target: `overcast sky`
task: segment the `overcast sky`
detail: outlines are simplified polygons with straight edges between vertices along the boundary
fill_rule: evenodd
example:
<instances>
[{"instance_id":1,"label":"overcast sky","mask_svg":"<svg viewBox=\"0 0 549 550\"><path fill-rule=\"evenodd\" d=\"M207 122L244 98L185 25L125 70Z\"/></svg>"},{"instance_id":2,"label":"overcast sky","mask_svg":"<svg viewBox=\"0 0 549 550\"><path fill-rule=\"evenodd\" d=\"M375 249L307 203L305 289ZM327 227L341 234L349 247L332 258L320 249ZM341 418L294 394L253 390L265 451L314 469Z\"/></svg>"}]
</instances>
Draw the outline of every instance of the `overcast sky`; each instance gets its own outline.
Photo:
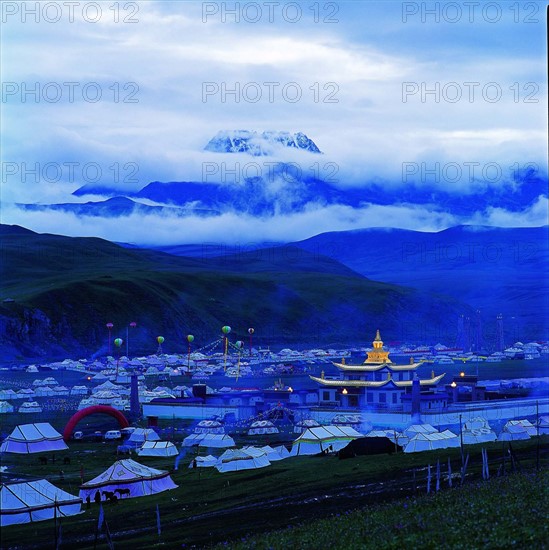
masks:
<instances>
[{"instance_id":1,"label":"overcast sky","mask_svg":"<svg viewBox=\"0 0 549 550\"><path fill-rule=\"evenodd\" d=\"M205 154L202 147L220 130L233 129L303 131L323 150L322 163L336 162L338 187L359 187L381 182L395 192L395 204L402 186L427 184L465 195L483 185L510 186L512 171L533 162L546 175L547 113L545 17L543 4L492 3L488 10L480 3L355 2L240 3L239 23L226 11L235 3L206 2L100 3L102 15L80 2L73 15L60 3L36 15L23 13L21 5L3 3L2 56L2 221L38 230L77 235L91 235L146 244L173 243L176 228L177 239L214 241L224 226L232 228L223 238L237 240L250 233L270 241L303 238L325 231L384 225L435 231L461 222L513 226L547 224L547 196L542 196L516 213L493 207L463 219L450 208L444 213L413 204L315 209L278 220L240 217L234 214L212 220L191 217L183 221L164 217L147 220L147 234L142 234L143 221L136 216L124 221L80 218L62 214L22 213L12 203L69 202L73 191L96 178L94 168L83 174L82 165L95 162L102 170L98 183L136 190L153 181L200 181L204 162L250 162L244 156ZM489 182L466 178L469 165L501 167L501 177ZM441 172L438 183L421 174L421 163L433 170L438 161L441 171L451 163L464 171L461 178ZM217 94L224 84L246 90L249 97ZM306 154L300 161L305 168L318 159ZM20 173L38 163L41 175ZM38 85L39 99L27 92ZM422 13L439 5L439 14ZM411 174L403 179L403 162ZM439 90L422 98L422 91ZM298 89L302 99L293 101ZM93 101L99 89L102 99Z\"/></svg>"}]
</instances>

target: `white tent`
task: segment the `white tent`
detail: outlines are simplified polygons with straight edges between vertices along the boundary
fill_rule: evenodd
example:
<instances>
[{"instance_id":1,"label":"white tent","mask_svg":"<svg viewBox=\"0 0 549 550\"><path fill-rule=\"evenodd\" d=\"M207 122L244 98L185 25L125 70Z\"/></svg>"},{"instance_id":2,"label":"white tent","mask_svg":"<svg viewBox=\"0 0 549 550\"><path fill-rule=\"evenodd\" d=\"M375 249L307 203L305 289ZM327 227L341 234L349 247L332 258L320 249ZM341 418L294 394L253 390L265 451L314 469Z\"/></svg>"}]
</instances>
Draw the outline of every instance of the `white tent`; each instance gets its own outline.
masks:
<instances>
[{"instance_id":1,"label":"white tent","mask_svg":"<svg viewBox=\"0 0 549 550\"><path fill-rule=\"evenodd\" d=\"M21 413L40 413L42 412L42 408L39 404L38 402L34 401L30 402L23 402L19 408L18 412Z\"/></svg>"},{"instance_id":2,"label":"white tent","mask_svg":"<svg viewBox=\"0 0 549 550\"><path fill-rule=\"evenodd\" d=\"M465 422L462 434L463 442L465 444L477 444L495 441L497 438L496 434L492 430L487 420L481 417L477 417L473 419Z\"/></svg>"},{"instance_id":3,"label":"white tent","mask_svg":"<svg viewBox=\"0 0 549 550\"><path fill-rule=\"evenodd\" d=\"M20 390L18 390L17 395L21 398L32 398L36 396L36 394L34 390L30 388L24 388Z\"/></svg>"},{"instance_id":4,"label":"white tent","mask_svg":"<svg viewBox=\"0 0 549 550\"><path fill-rule=\"evenodd\" d=\"M136 428L129 437L127 441L129 443L142 443L146 441L159 441L160 439L159 435L151 428Z\"/></svg>"},{"instance_id":5,"label":"white tent","mask_svg":"<svg viewBox=\"0 0 549 550\"><path fill-rule=\"evenodd\" d=\"M35 522L54 518L55 513L58 517L70 516L80 513L82 500L56 487L46 480L42 479L37 481L4 483L0 483L0 526L4 527L9 525ZM58 512L53 511L55 505Z\"/></svg>"},{"instance_id":6,"label":"white tent","mask_svg":"<svg viewBox=\"0 0 549 550\"><path fill-rule=\"evenodd\" d=\"M411 438L404 448L404 453L418 452L441 449L460 446L460 438L455 434L448 430L442 432L420 433Z\"/></svg>"},{"instance_id":7,"label":"white tent","mask_svg":"<svg viewBox=\"0 0 549 550\"><path fill-rule=\"evenodd\" d=\"M203 435L204 437L199 441L198 446L201 447L208 447L214 449L226 449L229 447L234 447L235 445L234 439L230 436L226 434L194 434L197 435Z\"/></svg>"},{"instance_id":8,"label":"white tent","mask_svg":"<svg viewBox=\"0 0 549 550\"><path fill-rule=\"evenodd\" d=\"M225 448L234 447L235 443L233 438L226 434L192 434L183 440L183 446L190 446L197 445L201 447L212 448Z\"/></svg>"},{"instance_id":9,"label":"white tent","mask_svg":"<svg viewBox=\"0 0 549 550\"><path fill-rule=\"evenodd\" d=\"M294 433L303 433L306 429L314 427L319 427L320 425L318 422L312 419L305 419L296 423L294 427Z\"/></svg>"},{"instance_id":10,"label":"white tent","mask_svg":"<svg viewBox=\"0 0 549 550\"><path fill-rule=\"evenodd\" d=\"M0 399L3 400L11 400L20 398L20 397L14 390L10 389L2 389L4 390L0 390Z\"/></svg>"},{"instance_id":11,"label":"white tent","mask_svg":"<svg viewBox=\"0 0 549 550\"><path fill-rule=\"evenodd\" d=\"M480 417L476 417L464 423L463 428L464 431L468 431L476 429L485 428L490 428L488 421L484 418Z\"/></svg>"},{"instance_id":12,"label":"white tent","mask_svg":"<svg viewBox=\"0 0 549 550\"><path fill-rule=\"evenodd\" d=\"M139 497L154 494L172 489L177 488L167 471L159 470L143 465L131 459L124 459L116 462L102 474L84 484L80 488L80 496L84 501L89 494L92 500L97 492L116 492L116 490L129 490L129 495L126 496L118 492L117 496L124 498L128 498Z\"/></svg>"},{"instance_id":13,"label":"white tent","mask_svg":"<svg viewBox=\"0 0 549 550\"><path fill-rule=\"evenodd\" d=\"M196 466L199 467L214 467L216 464L218 459L212 455L208 455L204 457L198 456L189 463L189 468L193 468L194 466L194 460L196 460Z\"/></svg>"},{"instance_id":14,"label":"white tent","mask_svg":"<svg viewBox=\"0 0 549 550\"><path fill-rule=\"evenodd\" d=\"M264 452L267 456L268 460L271 462L282 460L290 456L288 450L284 446L280 446L276 448L273 448L267 445L260 448L259 449Z\"/></svg>"},{"instance_id":15,"label":"white tent","mask_svg":"<svg viewBox=\"0 0 549 550\"><path fill-rule=\"evenodd\" d=\"M505 425L502 431L496 440L501 441L511 441L526 440L530 438L527 428L521 424L514 421L508 421Z\"/></svg>"},{"instance_id":16,"label":"white tent","mask_svg":"<svg viewBox=\"0 0 549 550\"><path fill-rule=\"evenodd\" d=\"M11 404L6 401L0 401L0 414L9 413L10 413L14 412L14 408Z\"/></svg>"},{"instance_id":17,"label":"white tent","mask_svg":"<svg viewBox=\"0 0 549 550\"><path fill-rule=\"evenodd\" d=\"M271 421L267 420L259 420L254 422L250 425L250 429L247 431L248 435L258 435L279 433L278 429Z\"/></svg>"},{"instance_id":18,"label":"white tent","mask_svg":"<svg viewBox=\"0 0 549 550\"><path fill-rule=\"evenodd\" d=\"M496 434L489 428L477 428L479 429L464 430L462 434L463 442L465 444L477 444L481 443L492 442L496 440L497 438Z\"/></svg>"},{"instance_id":19,"label":"white tent","mask_svg":"<svg viewBox=\"0 0 549 550\"><path fill-rule=\"evenodd\" d=\"M290 453L286 447L282 445L275 447L272 449L280 455L281 459L284 459L290 457Z\"/></svg>"},{"instance_id":20,"label":"white tent","mask_svg":"<svg viewBox=\"0 0 549 550\"><path fill-rule=\"evenodd\" d=\"M138 456L170 457L179 454L174 444L170 442L166 441L145 441L142 446L138 451Z\"/></svg>"},{"instance_id":21,"label":"white tent","mask_svg":"<svg viewBox=\"0 0 549 550\"><path fill-rule=\"evenodd\" d=\"M219 458L215 467L221 473L233 471L240 471L244 470L261 468L271 465L266 455L264 452L257 456L253 456L244 450L237 449L233 450L228 448Z\"/></svg>"},{"instance_id":22,"label":"white tent","mask_svg":"<svg viewBox=\"0 0 549 550\"><path fill-rule=\"evenodd\" d=\"M51 397L55 395L55 392L52 387L48 386L40 386L36 388L35 393L36 397Z\"/></svg>"},{"instance_id":23,"label":"white tent","mask_svg":"<svg viewBox=\"0 0 549 550\"><path fill-rule=\"evenodd\" d=\"M10 435L4 440L0 446L0 453L5 452L22 454L48 452L64 450L68 449L61 434L54 429L49 423L37 423L35 424L26 424L16 426Z\"/></svg>"},{"instance_id":24,"label":"white tent","mask_svg":"<svg viewBox=\"0 0 549 550\"><path fill-rule=\"evenodd\" d=\"M221 434L225 433L223 425L219 422L214 420L201 420L194 429L195 433L202 433Z\"/></svg>"},{"instance_id":25,"label":"white tent","mask_svg":"<svg viewBox=\"0 0 549 550\"><path fill-rule=\"evenodd\" d=\"M345 426L329 426L318 427L308 429L295 440L292 445L291 456L302 455L314 455L329 449L331 446L333 451L337 451L346 446L352 440L363 436L352 428Z\"/></svg>"},{"instance_id":26,"label":"white tent","mask_svg":"<svg viewBox=\"0 0 549 550\"><path fill-rule=\"evenodd\" d=\"M403 431L403 434L411 439L416 435L422 433L420 434L439 433L432 425L428 424L415 424L410 426Z\"/></svg>"},{"instance_id":27,"label":"white tent","mask_svg":"<svg viewBox=\"0 0 549 550\"><path fill-rule=\"evenodd\" d=\"M511 420L507 422L506 426L520 426L525 429L529 436L536 436L537 434L537 428L529 421L525 419L520 419L522 420Z\"/></svg>"},{"instance_id":28,"label":"white tent","mask_svg":"<svg viewBox=\"0 0 549 550\"><path fill-rule=\"evenodd\" d=\"M357 414L338 414L332 418L332 425L343 425L354 426L358 425L362 423L362 419L361 415Z\"/></svg>"}]
</instances>

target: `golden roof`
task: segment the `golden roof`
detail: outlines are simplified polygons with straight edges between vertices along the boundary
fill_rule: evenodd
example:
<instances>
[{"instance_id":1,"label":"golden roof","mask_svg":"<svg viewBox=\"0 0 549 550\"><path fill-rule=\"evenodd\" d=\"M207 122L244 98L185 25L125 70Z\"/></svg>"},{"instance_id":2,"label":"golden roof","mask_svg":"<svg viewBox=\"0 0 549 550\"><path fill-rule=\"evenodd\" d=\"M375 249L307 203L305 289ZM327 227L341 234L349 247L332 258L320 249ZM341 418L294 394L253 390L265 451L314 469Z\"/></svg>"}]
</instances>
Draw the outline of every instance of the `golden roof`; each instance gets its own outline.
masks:
<instances>
[{"instance_id":1,"label":"golden roof","mask_svg":"<svg viewBox=\"0 0 549 550\"><path fill-rule=\"evenodd\" d=\"M403 371L414 370L422 364L422 362L404 365L396 365L391 362L385 363L378 363L369 365L365 364L359 365L350 365L343 363L337 363L333 362L333 365L343 371L356 372L374 372L384 368L386 368L392 371Z\"/></svg>"},{"instance_id":2,"label":"golden roof","mask_svg":"<svg viewBox=\"0 0 549 550\"><path fill-rule=\"evenodd\" d=\"M379 381L349 380L342 380L338 379L336 380L321 378L310 376L312 380L325 386L340 387L364 387L379 388L389 383L391 383L398 387L411 387L413 382L412 380L406 381L397 381L392 378L389 378ZM444 377L446 373L427 379L423 379L419 380L420 386L435 385Z\"/></svg>"}]
</instances>

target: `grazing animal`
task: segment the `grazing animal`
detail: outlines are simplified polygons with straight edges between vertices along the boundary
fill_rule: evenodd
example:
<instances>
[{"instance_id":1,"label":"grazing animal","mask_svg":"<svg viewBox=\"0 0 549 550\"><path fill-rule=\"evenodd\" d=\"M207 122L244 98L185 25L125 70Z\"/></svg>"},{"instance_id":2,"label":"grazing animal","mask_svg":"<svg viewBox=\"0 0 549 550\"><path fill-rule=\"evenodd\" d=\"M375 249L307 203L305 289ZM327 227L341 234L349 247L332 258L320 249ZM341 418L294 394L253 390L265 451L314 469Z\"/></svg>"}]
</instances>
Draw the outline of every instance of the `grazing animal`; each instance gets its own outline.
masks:
<instances>
[{"instance_id":1,"label":"grazing animal","mask_svg":"<svg viewBox=\"0 0 549 550\"><path fill-rule=\"evenodd\" d=\"M114 492L108 491L102 491L102 495L104 496L106 500L111 499L114 494Z\"/></svg>"},{"instance_id":2,"label":"grazing animal","mask_svg":"<svg viewBox=\"0 0 549 550\"><path fill-rule=\"evenodd\" d=\"M39 460L42 465L47 465L48 461L48 458L43 456L39 457Z\"/></svg>"},{"instance_id":3,"label":"grazing animal","mask_svg":"<svg viewBox=\"0 0 549 550\"><path fill-rule=\"evenodd\" d=\"M64 458L63 464L65 465L69 465L71 464L71 460L70 457L67 456L65 457Z\"/></svg>"},{"instance_id":4,"label":"grazing animal","mask_svg":"<svg viewBox=\"0 0 549 550\"><path fill-rule=\"evenodd\" d=\"M114 492L119 494L121 499L123 495L131 496L130 495L130 489L126 488L122 489L115 489L115 491Z\"/></svg>"},{"instance_id":5,"label":"grazing animal","mask_svg":"<svg viewBox=\"0 0 549 550\"><path fill-rule=\"evenodd\" d=\"M112 504L117 504L118 500L118 498L114 493L110 493L112 494L108 497L109 502Z\"/></svg>"}]
</instances>

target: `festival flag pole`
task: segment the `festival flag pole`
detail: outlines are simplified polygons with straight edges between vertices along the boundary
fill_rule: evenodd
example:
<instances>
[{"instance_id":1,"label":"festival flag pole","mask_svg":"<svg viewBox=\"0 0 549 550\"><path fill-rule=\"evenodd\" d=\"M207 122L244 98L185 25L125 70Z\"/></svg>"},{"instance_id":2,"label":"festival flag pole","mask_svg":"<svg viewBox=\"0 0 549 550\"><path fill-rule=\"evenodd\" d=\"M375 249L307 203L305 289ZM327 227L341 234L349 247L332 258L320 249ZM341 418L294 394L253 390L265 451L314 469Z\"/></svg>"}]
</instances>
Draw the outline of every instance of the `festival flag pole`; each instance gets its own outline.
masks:
<instances>
[{"instance_id":1,"label":"festival flag pole","mask_svg":"<svg viewBox=\"0 0 549 550\"><path fill-rule=\"evenodd\" d=\"M222 327L222 332L224 336L224 371L226 371L227 365L228 343L228 336L227 336L231 331L231 327L226 325Z\"/></svg>"},{"instance_id":2,"label":"festival flag pole","mask_svg":"<svg viewBox=\"0 0 549 550\"><path fill-rule=\"evenodd\" d=\"M254 328L250 328L248 329L249 337L249 354L251 358L252 350L252 337L255 331Z\"/></svg>"},{"instance_id":3,"label":"festival flag pole","mask_svg":"<svg viewBox=\"0 0 549 550\"><path fill-rule=\"evenodd\" d=\"M120 338L115 338L114 343L117 349L117 354L116 373L116 381L118 381L119 362L120 358L120 349L124 341Z\"/></svg>"},{"instance_id":4,"label":"festival flag pole","mask_svg":"<svg viewBox=\"0 0 549 550\"><path fill-rule=\"evenodd\" d=\"M238 379L240 375L240 371L241 353L242 348L243 350L244 342L239 340L235 344L238 350L238 358L237 371L237 375L235 381L238 381Z\"/></svg>"},{"instance_id":5,"label":"festival flag pole","mask_svg":"<svg viewBox=\"0 0 549 550\"><path fill-rule=\"evenodd\" d=\"M188 334L190 335L187 335L188 349L188 366L187 364L188 370L188 375L190 372L190 360L191 348L191 344L194 340L194 336L192 334Z\"/></svg>"},{"instance_id":6,"label":"festival flag pole","mask_svg":"<svg viewBox=\"0 0 549 550\"><path fill-rule=\"evenodd\" d=\"M114 326L112 322L108 322L106 325L106 327L108 330L108 354L110 357L111 353L111 333L113 326Z\"/></svg>"},{"instance_id":7,"label":"festival flag pole","mask_svg":"<svg viewBox=\"0 0 549 550\"><path fill-rule=\"evenodd\" d=\"M158 336L157 339L157 341L159 345L157 350L157 354L161 354L163 353L162 344L163 344L165 340L163 336Z\"/></svg>"}]
</instances>

